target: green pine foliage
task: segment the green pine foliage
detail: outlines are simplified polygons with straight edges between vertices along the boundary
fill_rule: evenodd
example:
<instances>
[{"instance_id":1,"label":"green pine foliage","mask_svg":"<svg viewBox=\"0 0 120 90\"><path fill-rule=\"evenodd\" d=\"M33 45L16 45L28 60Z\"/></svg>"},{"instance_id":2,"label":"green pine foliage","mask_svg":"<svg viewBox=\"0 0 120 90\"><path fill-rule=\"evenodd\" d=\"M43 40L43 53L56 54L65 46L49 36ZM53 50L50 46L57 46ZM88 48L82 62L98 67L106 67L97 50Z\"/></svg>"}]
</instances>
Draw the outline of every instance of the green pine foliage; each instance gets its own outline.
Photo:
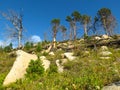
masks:
<instances>
[{"instance_id":1,"label":"green pine foliage","mask_svg":"<svg viewBox=\"0 0 120 90\"><path fill-rule=\"evenodd\" d=\"M26 70L27 72L26 77L30 78L31 79L35 79L44 74L44 68L42 64L42 62L39 58L38 60L31 60L31 62L29 64L28 68Z\"/></svg>"}]
</instances>

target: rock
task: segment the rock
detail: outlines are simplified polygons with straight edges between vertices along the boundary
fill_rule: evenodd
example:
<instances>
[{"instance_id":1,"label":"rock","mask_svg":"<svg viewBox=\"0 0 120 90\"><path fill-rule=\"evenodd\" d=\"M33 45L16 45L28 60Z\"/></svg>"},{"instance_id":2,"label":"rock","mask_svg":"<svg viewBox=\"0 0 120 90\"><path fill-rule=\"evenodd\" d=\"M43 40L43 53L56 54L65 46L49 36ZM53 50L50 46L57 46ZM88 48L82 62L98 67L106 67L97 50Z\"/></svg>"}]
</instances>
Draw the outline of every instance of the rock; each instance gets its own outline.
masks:
<instances>
[{"instance_id":1,"label":"rock","mask_svg":"<svg viewBox=\"0 0 120 90\"><path fill-rule=\"evenodd\" d=\"M108 47L106 46L101 46L100 50L103 51L108 51Z\"/></svg>"},{"instance_id":2,"label":"rock","mask_svg":"<svg viewBox=\"0 0 120 90\"><path fill-rule=\"evenodd\" d=\"M40 60L46 60L46 57L44 56L40 56Z\"/></svg>"},{"instance_id":3,"label":"rock","mask_svg":"<svg viewBox=\"0 0 120 90\"><path fill-rule=\"evenodd\" d=\"M67 46L67 43L62 43L63 46Z\"/></svg>"},{"instance_id":4,"label":"rock","mask_svg":"<svg viewBox=\"0 0 120 90\"><path fill-rule=\"evenodd\" d=\"M54 56L55 55L54 52L50 52L49 55Z\"/></svg>"},{"instance_id":5,"label":"rock","mask_svg":"<svg viewBox=\"0 0 120 90\"><path fill-rule=\"evenodd\" d=\"M70 52L66 52L68 53L64 53L65 57L66 57L71 61L76 59L76 57L72 55L74 54Z\"/></svg>"},{"instance_id":6,"label":"rock","mask_svg":"<svg viewBox=\"0 0 120 90\"><path fill-rule=\"evenodd\" d=\"M96 35L95 40L101 40L101 38L97 36Z\"/></svg>"},{"instance_id":7,"label":"rock","mask_svg":"<svg viewBox=\"0 0 120 90\"><path fill-rule=\"evenodd\" d=\"M68 45L69 50L70 49L72 49L76 46L72 45Z\"/></svg>"},{"instance_id":8,"label":"rock","mask_svg":"<svg viewBox=\"0 0 120 90\"><path fill-rule=\"evenodd\" d=\"M45 56L41 56L40 59L42 61L44 69L45 69L45 72L50 66L50 61L46 59L46 57Z\"/></svg>"},{"instance_id":9,"label":"rock","mask_svg":"<svg viewBox=\"0 0 120 90\"><path fill-rule=\"evenodd\" d=\"M84 42L84 39L80 39L79 42Z\"/></svg>"},{"instance_id":10,"label":"rock","mask_svg":"<svg viewBox=\"0 0 120 90\"><path fill-rule=\"evenodd\" d=\"M103 51L99 53L99 55L104 56L109 56L113 54L109 51Z\"/></svg>"},{"instance_id":11,"label":"rock","mask_svg":"<svg viewBox=\"0 0 120 90\"><path fill-rule=\"evenodd\" d=\"M73 42L71 41L66 42L69 44L67 45L73 45Z\"/></svg>"},{"instance_id":12,"label":"rock","mask_svg":"<svg viewBox=\"0 0 120 90\"><path fill-rule=\"evenodd\" d=\"M84 56L89 56L90 54L90 52L88 51L84 51Z\"/></svg>"},{"instance_id":13,"label":"rock","mask_svg":"<svg viewBox=\"0 0 120 90\"><path fill-rule=\"evenodd\" d=\"M36 60L37 58L37 56L36 55L32 55L25 52L21 50L17 50L19 51L16 51L17 55L16 61L14 62L13 66L8 74L5 79L3 83L4 86L9 85L11 83L16 82L16 80L23 78L26 73L26 68L28 67L29 63L31 60L32 58L32 60Z\"/></svg>"},{"instance_id":14,"label":"rock","mask_svg":"<svg viewBox=\"0 0 120 90\"><path fill-rule=\"evenodd\" d=\"M26 73L26 70L31 60L37 60L37 58L38 60L37 55L30 54L25 52L21 50L17 50L19 51L16 51L17 55L16 61L14 62L13 66L8 74L5 79L3 83L3 86L9 85L11 83L16 82L16 80L23 78ZM45 72L49 67L50 65L50 61L45 59L47 58L45 56L41 56L40 59L42 60L43 66L45 68Z\"/></svg>"},{"instance_id":15,"label":"rock","mask_svg":"<svg viewBox=\"0 0 120 90\"><path fill-rule=\"evenodd\" d=\"M60 64L60 60L56 60L56 64L58 68L58 72L61 73L63 72L63 68L65 68Z\"/></svg>"},{"instance_id":16,"label":"rock","mask_svg":"<svg viewBox=\"0 0 120 90\"><path fill-rule=\"evenodd\" d=\"M100 57L100 59L111 59L111 57Z\"/></svg>"},{"instance_id":17,"label":"rock","mask_svg":"<svg viewBox=\"0 0 120 90\"><path fill-rule=\"evenodd\" d=\"M61 59L61 65L62 65L68 62L68 59Z\"/></svg>"},{"instance_id":18,"label":"rock","mask_svg":"<svg viewBox=\"0 0 120 90\"><path fill-rule=\"evenodd\" d=\"M120 85L118 85L114 83L112 85L106 86L103 87L102 90L120 90Z\"/></svg>"},{"instance_id":19,"label":"rock","mask_svg":"<svg viewBox=\"0 0 120 90\"><path fill-rule=\"evenodd\" d=\"M102 34L102 39L109 39L109 36L104 34L103 36Z\"/></svg>"}]
</instances>

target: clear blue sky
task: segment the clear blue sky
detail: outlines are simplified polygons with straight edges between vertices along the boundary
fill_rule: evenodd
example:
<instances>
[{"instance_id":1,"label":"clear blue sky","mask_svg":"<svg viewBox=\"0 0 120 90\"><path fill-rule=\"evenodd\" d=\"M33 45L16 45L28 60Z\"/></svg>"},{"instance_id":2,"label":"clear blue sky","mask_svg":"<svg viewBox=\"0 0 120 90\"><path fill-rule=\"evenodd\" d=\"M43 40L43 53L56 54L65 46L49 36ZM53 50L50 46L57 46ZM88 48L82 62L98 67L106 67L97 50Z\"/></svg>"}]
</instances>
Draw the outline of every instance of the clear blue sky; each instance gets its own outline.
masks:
<instances>
[{"instance_id":1,"label":"clear blue sky","mask_svg":"<svg viewBox=\"0 0 120 90\"><path fill-rule=\"evenodd\" d=\"M60 18L61 22L61 24L68 26L68 24L65 20L66 16L71 14L72 12L76 10L80 12L82 14L87 14L91 16L92 17L94 17L99 9L105 7L110 8L112 12L116 19L117 19L119 25L120 19L120 1L118 0L0 0L0 10L3 11L7 11L8 9L12 9L18 11L20 11L20 8L23 8L23 15L24 13L23 22L24 26L27 31L26 34L27 32L28 37L32 36L33 35L37 35L41 37L41 39L44 39L44 32L50 31L50 23L52 19L56 18ZM4 31L3 29L5 28L3 24L6 22L0 21L0 32ZM3 38L1 37L0 37L1 40ZM49 37L51 36L49 35L48 35Z\"/></svg>"}]
</instances>

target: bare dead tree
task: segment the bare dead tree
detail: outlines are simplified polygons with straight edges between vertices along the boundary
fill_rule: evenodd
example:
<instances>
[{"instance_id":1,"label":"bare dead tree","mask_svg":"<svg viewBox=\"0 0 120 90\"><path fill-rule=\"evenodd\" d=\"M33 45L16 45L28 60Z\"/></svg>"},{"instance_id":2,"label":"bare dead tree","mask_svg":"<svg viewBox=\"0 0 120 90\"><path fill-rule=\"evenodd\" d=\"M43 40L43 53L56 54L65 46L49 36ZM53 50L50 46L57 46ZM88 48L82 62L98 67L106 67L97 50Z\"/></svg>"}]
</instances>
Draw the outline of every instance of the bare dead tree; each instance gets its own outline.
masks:
<instances>
[{"instance_id":1,"label":"bare dead tree","mask_svg":"<svg viewBox=\"0 0 120 90\"><path fill-rule=\"evenodd\" d=\"M22 40L23 26L23 14L22 13L18 13L13 10L8 10L7 14L6 12L1 12L2 16L7 20L10 21L13 26L13 30L12 28L9 33L11 33L10 36L18 39L18 49L19 47L19 50L22 45L21 40Z\"/></svg>"}]
</instances>

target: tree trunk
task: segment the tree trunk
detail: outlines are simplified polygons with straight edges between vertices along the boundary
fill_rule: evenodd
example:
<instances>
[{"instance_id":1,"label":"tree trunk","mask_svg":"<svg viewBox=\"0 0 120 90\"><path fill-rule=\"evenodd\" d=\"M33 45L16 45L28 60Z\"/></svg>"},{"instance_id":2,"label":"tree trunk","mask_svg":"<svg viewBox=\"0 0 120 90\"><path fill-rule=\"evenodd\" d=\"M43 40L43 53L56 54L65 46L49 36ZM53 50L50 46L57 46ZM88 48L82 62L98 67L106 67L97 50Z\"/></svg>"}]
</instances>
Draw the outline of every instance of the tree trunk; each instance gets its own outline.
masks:
<instances>
[{"instance_id":1,"label":"tree trunk","mask_svg":"<svg viewBox=\"0 0 120 90\"><path fill-rule=\"evenodd\" d=\"M85 36L89 35L87 33L87 24L85 24L84 27L84 32Z\"/></svg>"},{"instance_id":2,"label":"tree trunk","mask_svg":"<svg viewBox=\"0 0 120 90\"><path fill-rule=\"evenodd\" d=\"M74 25L74 41L76 38L76 25Z\"/></svg>"},{"instance_id":3,"label":"tree trunk","mask_svg":"<svg viewBox=\"0 0 120 90\"><path fill-rule=\"evenodd\" d=\"M54 37L53 40L53 48L56 48L56 37Z\"/></svg>"},{"instance_id":4,"label":"tree trunk","mask_svg":"<svg viewBox=\"0 0 120 90\"><path fill-rule=\"evenodd\" d=\"M22 31L20 29L18 32L18 47L20 50L21 46L21 41Z\"/></svg>"},{"instance_id":5,"label":"tree trunk","mask_svg":"<svg viewBox=\"0 0 120 90\"><path fill-rule=\"evenodd\" d=\"M105 34L108 35L106 24L105 18L104 20L103 18L103 23L105 31Z\"/></svg>"}]
</instances>

